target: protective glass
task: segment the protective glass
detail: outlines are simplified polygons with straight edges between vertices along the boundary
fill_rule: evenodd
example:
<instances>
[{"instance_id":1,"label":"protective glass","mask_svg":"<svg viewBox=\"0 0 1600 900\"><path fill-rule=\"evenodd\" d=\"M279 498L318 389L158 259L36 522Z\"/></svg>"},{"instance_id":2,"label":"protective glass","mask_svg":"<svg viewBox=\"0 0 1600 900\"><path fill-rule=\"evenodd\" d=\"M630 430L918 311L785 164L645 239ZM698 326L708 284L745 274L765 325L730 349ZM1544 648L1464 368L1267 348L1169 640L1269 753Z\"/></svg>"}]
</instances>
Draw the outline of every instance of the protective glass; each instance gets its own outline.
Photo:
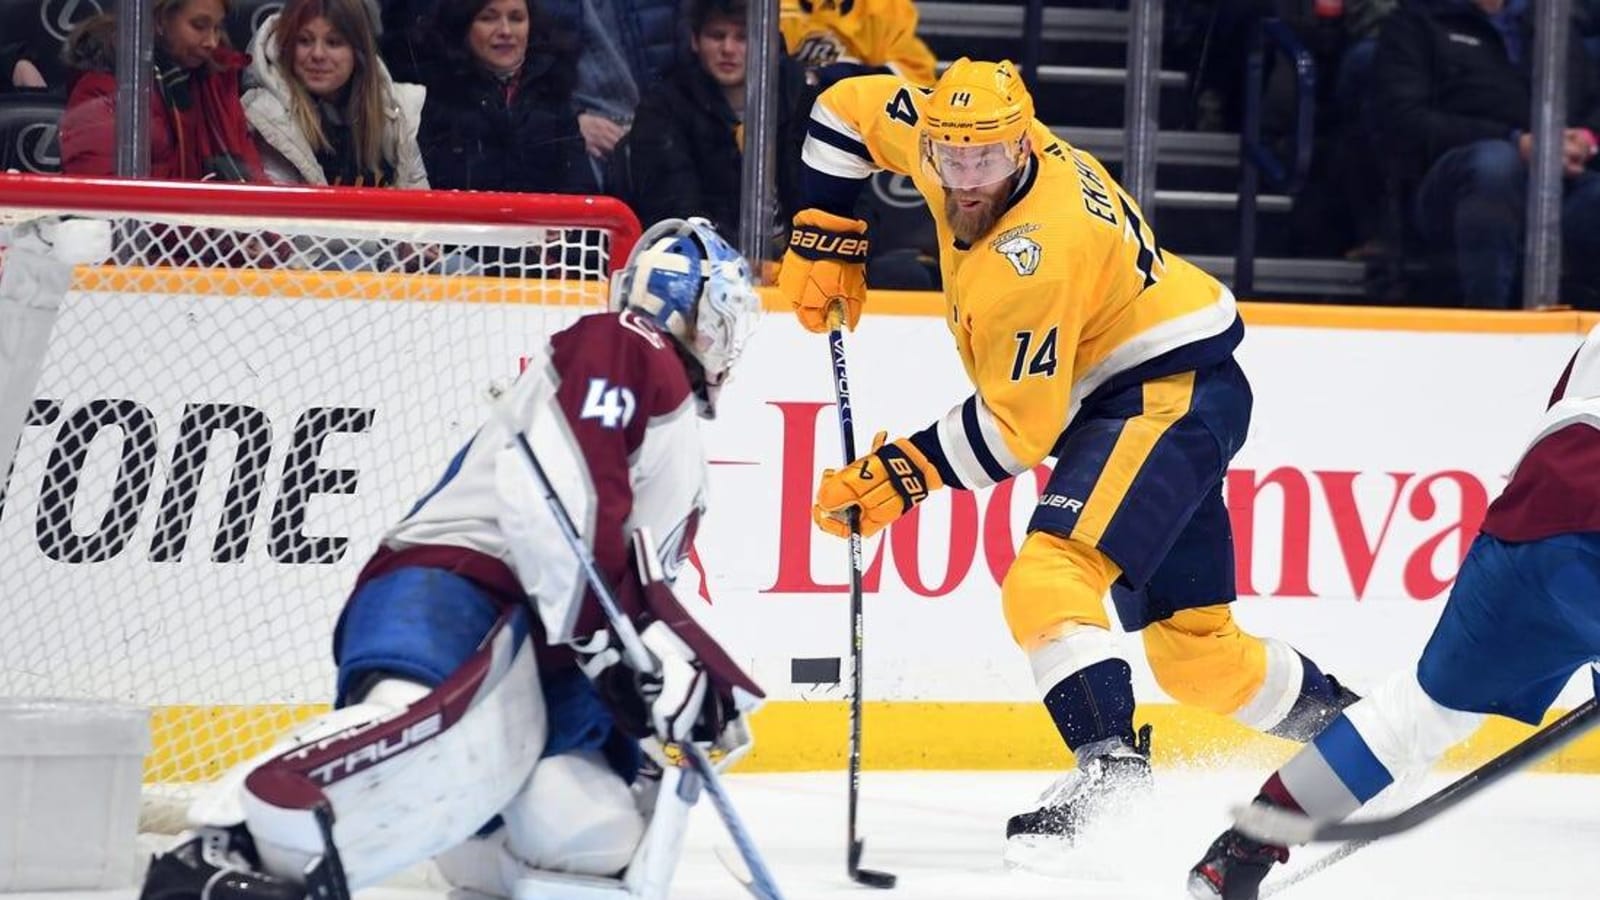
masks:
<instances>
[{"instance_id":1,"label":"protective glass","mask_svg":"<svg viewBox=\"0 0 1600 900\"><path fill-rule=\"evenodd\" d=\"M921 140L923 165L925 172L937 180L947 189L959 190L980 188L998 183L1014 174L1024 164L1023 140L959 145L933 141L927 134Z\"/></svg>"}]
</instances>

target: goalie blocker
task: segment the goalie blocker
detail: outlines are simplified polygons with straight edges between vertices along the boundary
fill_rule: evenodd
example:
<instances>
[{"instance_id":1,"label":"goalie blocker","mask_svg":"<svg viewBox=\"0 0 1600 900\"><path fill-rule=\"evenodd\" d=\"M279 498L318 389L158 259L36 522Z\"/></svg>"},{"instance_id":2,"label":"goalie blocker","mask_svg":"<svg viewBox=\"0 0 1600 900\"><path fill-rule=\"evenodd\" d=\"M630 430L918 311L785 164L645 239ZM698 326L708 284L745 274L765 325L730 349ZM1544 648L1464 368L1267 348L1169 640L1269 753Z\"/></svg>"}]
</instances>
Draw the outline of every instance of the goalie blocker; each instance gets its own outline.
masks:
<instances>
[{"instance_id":1,"label":"goalie blocker","mask_svg":"<svg viewBox=\"0 0 1600 900\"><path fill-rule=\"evenodd\" d=\"M229 774L188 811L192 832L149 868L142 899L330 896L371 885L432 856L451 883L490 895L511 896L530 879L556 884L577 877L621 896L663 896L677 858L684 816L694 797L668 759L661 775L642 774L642 749L692 738L734 756L749 743L742 717L762 695L654 570L671 580L686 558L703 505L706 475L697 419L709 415L760 310L744 262L702 221L669 220L649 230L613 283L614 312L586 317L550 339L546 357L533 362L409 514L389 530L361 575L335 629L336 708ZM524 434L545 465L588 553L657 661L655 677L626 666L569 545L512 446L512 432ZM643 576L635 566L627 536L640 530L665 537ZM614 400L595 413L596 390Z\"/></svg>"}]
</instances>

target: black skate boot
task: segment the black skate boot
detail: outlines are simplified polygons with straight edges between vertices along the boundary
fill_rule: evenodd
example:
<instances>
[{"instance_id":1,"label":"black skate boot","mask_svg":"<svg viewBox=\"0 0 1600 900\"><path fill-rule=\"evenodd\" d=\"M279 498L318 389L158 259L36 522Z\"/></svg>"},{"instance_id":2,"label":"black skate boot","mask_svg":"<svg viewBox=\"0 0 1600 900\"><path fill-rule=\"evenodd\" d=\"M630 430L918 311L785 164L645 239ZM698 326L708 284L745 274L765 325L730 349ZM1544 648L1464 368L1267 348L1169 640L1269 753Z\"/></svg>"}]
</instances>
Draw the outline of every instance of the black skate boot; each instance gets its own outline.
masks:
<instances>
[{"instance_id":1,"label":"black skate boot","mask_svg":"<svg viewBox=\"0 0 1600 900\"><path fill-rule=\"evenodd\" d=\"M1149 762L1151 726L1146 725L1138 730L1134 747L1118 737L1104 743L1108 746L1080 748L1078 767L1061 778L1041 796L1039 809L1012 816L1007 823L1008 851L1013 847L1034 843L1039 839L1070 845L1102 815L1131 798L1149 791L1154 783ZM1008 860L1017 862L1008 852Z\"/></svg>"},{"instance_id":2,"label":"black skate boot","mask_svg":"<svg viewBox=\"0 0 1600 900\"><path fill-rule=\"evenodd\" d=\"M307 891L301 886L254 871L254 848L247 831L241 828L203 828L170 850L152 857L138 900L306 900Z\"/></svg>"},{"instance_id":3,"label":"black skate boot","mask_svg":"<svg viewBox=\"0 0 1600 900\"><path fill-rule=\"evenodd\" d=\"M1188 879L1188 894L1197 900L1257 900L1261 883L1274 864L1287 861L1290 852L1284 847L1262 843L1231 829L1215 839L1202 860L1191 869Z\"/></svg>"}]
</instances>

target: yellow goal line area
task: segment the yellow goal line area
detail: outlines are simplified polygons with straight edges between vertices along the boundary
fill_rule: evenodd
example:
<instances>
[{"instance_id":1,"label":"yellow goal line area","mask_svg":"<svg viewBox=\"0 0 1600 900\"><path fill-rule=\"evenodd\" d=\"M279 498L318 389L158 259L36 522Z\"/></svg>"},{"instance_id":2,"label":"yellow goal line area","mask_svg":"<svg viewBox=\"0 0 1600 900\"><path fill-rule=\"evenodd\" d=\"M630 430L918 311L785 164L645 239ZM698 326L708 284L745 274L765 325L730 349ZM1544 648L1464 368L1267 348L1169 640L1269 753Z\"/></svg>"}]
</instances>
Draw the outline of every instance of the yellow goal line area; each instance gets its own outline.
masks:
<instances>
[{"instance_id":1,"label":"yellow goal line area","mask_svg":"<svg viewBox=\"0 0 1600 900\"><path fill-rule=\"evenodd\" d=\"M879 770L1059 770L1072 765L1070 757L1040 703L983 702L874 702L864 704L863 766ZM166 706L153 709L152 727L155 749L146 761L144 779L148 784L208 781L259 752L294 725L327 709L320 705L263 705L259 706ZM1299 745L1260 734L1221 716L1169 704L1140 705L1135 722L1154 726L1153 753L1157 767L1254 767L1266 773L1289 758ZM773 701L752 715L755 748L736 768L739 772L840 771L847 765L848 702ZM1475 767L1525 738L1534 728L1493 716L1475 735L1450 751L1442 766L1455 771ZM1590 733L1535 767L1535 771L1600 774L1600 733ZM1564 711L1551 711L1548 722Z\"/></svg>"}]
</instances>

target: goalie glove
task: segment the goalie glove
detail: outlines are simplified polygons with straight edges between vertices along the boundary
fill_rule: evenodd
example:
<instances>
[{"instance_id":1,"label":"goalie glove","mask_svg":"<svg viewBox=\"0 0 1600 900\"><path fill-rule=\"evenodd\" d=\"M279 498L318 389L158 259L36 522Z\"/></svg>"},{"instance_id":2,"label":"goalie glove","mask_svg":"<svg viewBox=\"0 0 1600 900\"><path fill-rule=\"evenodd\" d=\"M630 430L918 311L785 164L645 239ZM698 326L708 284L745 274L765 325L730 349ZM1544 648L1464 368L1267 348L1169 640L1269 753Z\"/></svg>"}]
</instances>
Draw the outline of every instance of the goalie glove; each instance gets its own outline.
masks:
<instances>
[{"instance_id":1,"label":"goalie glove","mask_svg":"<svg viewBox=\"0 0 1600 900\"><path fill-rule=\"evenodd\" d=\"M871 453L838 470L823 470L813 509L813 519L821 530L839 537L848 537L850 533L848 512L852 508L859 509L859 526L863 538L875 534L926 498L928 493L943 486L940 476L922 452L905 438L885 445L886 431L875 435Z\"/></svg>"},{"instance_id":2,"label":"goalie glove","mask_svg":"<svg viewBox=\"0 0 1600 900\"><path fill-rule=\"evenodd\" d=\"M859 320L866 296L865 266L869 247L865 222L832 214L814 208L802 210L794 216L789 243L778 276L778 289L791 305L803 327L812 332L823 332L837 326L830 322L830 311L836 306L841 309L846 327L853 331Z\"/></svg>"},{"instance_id":3,"label":"goalie glove","mask_svg":"<svg viewBox=\"0 0 1600 900\"><path fill-rule=\"evenodd\" d=\"M580 665L612 712L621 731L644 742L646 749L666 763L667 748L692 739L725 765L747 751L752 742L743 714L754 710L764 698L763 692L682 604L663 577L655 547L646 530L641 529L633 534L638 581L646 611L638 621L647 623L638 636L651 658L651 672L642 672L630 665L621 643L609 628L600 630L587 641L573 643Z\"/></svg>"},{"instance_id":4,"label":"goalie glove","mask_svg":"<svg viewBox=\"0 0 1600 900\"><path fill-rule=\"evenodd\" d=\"M709 673L686 642L664 623L656 620L639 633L641 641L649 651L657 671L641 672L629 664L620 644L609 629L597 632L590 640L572 645L578 652L579 667L592 682L622 733L642 742L651 754L664 761L673 745L693 740L719 761L743 755L752 742L743 714L750 701Z\"/></svg>"}]
</instances>

